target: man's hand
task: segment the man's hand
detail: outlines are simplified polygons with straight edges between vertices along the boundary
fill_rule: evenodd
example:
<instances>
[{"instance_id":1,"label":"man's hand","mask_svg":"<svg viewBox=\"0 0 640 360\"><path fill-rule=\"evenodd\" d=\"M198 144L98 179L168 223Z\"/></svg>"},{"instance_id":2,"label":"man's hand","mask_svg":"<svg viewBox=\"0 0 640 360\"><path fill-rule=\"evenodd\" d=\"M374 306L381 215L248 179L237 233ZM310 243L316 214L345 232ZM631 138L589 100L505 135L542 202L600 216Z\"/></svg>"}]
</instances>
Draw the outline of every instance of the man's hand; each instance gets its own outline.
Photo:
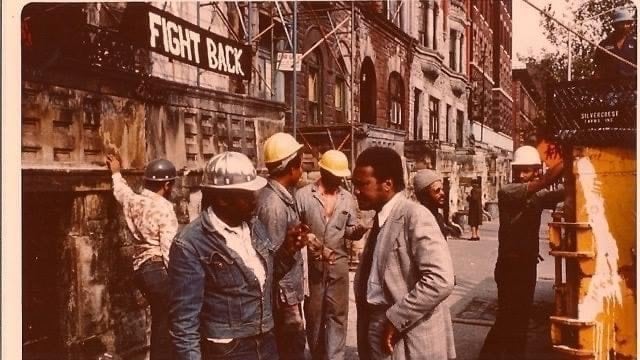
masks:
<instances>
[{"instance_id":1,"label":"man's hand","mask_svg":"<svg viewBox=\"0 0 640 360\"><path fill-rule=\"evenodd\" d=\"M106 163L107 165L110 169L113 175L114 174L120 172L121 168L121 164L119 159L116 156L112 155L107 155L106 158Z\"/></svg>"},{"instance_id":2,"label":"man's hand","mask_svg":"<svg viewBox=\"0 0 640 360\"><path fill-rule=\"evenodd\" d=\"M299 225L291 226L287 229L287 233L283 245L287 253L293 254L301 249L307 245L307 236L306 236L309 231L308 226L301 224L297 224Z\"/></svg>"},{"instance_id":3,"label":"man's hand","mask_svg":"<svg viewBox=\"0 0 640 360\"><path fill-rule=\"evenodd\" d=\"M382 352L386 354L392 354L394 346L400 338L400 334L393 324L388 320L387 321L384 327L382 338Z\"/></svg>"},{"instance_id":4,"label":"man's hand","mask_svg":"<svg viewBox=\"0 0 640 360\"><path fill-rule=\"evenodd\" d=\"M365 225L359 224L354 228L354 230L351 235L351 239L356 240L358 240L362 238L362 237L370 228L363 226Z\"/></svg>"}]
</instances>

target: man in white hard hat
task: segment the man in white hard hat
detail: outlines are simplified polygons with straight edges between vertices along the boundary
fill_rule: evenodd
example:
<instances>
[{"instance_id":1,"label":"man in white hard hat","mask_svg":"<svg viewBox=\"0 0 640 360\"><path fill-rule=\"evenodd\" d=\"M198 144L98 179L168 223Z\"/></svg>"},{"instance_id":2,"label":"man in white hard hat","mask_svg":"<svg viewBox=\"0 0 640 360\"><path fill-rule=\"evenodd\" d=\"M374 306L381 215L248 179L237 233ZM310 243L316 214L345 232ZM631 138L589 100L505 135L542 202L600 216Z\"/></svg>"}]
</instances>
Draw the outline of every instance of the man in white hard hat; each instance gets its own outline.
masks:
<instances>
[{"instance_id":1,"label":"man in white hard hat","mask_svg":"<svg viewBox=\"0 0 640 360\"><path fill-rule=\"evenodd\" d=\"M367 230L364 226L358 225L355 200L351 194L340 186L343 179L351 175L347 158L344 153L337 150L329 150L322 155L318 163L320 168L320 179L298 190L295 195L296 202L302 222L309 226L318 241L329 249L333 255L329 263L320 258L322 254L315 254L310 245L308 257L309 297L305 302L305 317L307 321L307 337L312 359L335 360L344 359L347 329L347 320L349 301L349 289L348 240L359 240Z\"/></svg>"},{"instance_id":2,"label":"man in white hard hat","mask_svg":"<svg viewBox=\"0 0 640 360\"><path fill-rule=\"evenodd\" d=\"M618 8L613 13L612 22L613 30L599 45L604 48L636 65L637 63L637 37L634 31L634 17L628 9L624 8ZM636 78L636 70L632 67L600 49L596 49L594 57L594 62L596 66L596 76L600 78L629 77Z\"/></svg>"},{"instance_id":3,"label":"man in white hard hat","mask_svg":"<svg viewBox=\"0 0 640 360\"><path fill-rule=\"evenodd\" d=\"M266 226L269 235L277 248L284 240L288 226L300 224L300 220L292 193L302 174L302 151L303 145L298 143L290 134L280 132L274 134L265 141L264 148L264 161L269 173L268 184L259 192L256 212L258 217ZM287 360L293 360L304 359L304 351L306 342L301 304L304 299L304 265L301 252L297 252L295 256L296 262L289 272L274 287L275 301L275 331L280 359Z\"/></svg>"},{"instance_id":4,"label":"man in white hard hat","mask_svg":"<svg viewBox=\"0 0 640 360\"><path fill-rule=\"evenodd\" d=\"M169 288L167 270L170 246L178 230L178 222L173 204L169 199L177 176L176 167L167 159L155 159L147 164L144 174L144 188L140 194L135 193L129 186L121 174L121 163L116 155L108 155L106 162L112 173L114 197L122 206L127 225L135 240L133 245L134 251L133 261L134 281L150 306L151 320L150 360L171 359L171 343L169 335L168 314L168 294Z\"/></svg>"},{"instance_id":5,"label":"man in white hard hat","mask_svg":"<svg viewBox=\"0 0 640 360\"><path fill-rule=\"evenodd\" d=\"M255 167L245 155L237 152L225 152L214 157L208 162L204 170L202 185L202 213L177 236L171 248L169 265L170 301L170 328L177 360L224 359L278 359L275 338L271 287L291 268L295 261L294 256L305 244L306 236L299 227L291 227L277 247L270 239L265 227L254 215L256 204L255 193L266 185L266 180L256 175Z\"/></svg>"},{"instance_id":6,"label":"man in white hard hat","mask_svg":"<svg viewBox=\"0 0 640 360\"><path fill-rule=\"evenodd\" d=\"M496 320L486 339L479 358L483 360L508 359L524 359L528 322L531 310L537 277L536 273L539 256L539 237L542 209L554 209L555 205L564 199L563 189L553 191L545 190L562 176L563 164L560 160L541 177L542 164L538 150L531 146L522 146L515 151L512 164L513 183L505 185L498 193L499 217L499 244L498 257L494 274L498 289L498 308Z\"/></svg>"}]
</instances>

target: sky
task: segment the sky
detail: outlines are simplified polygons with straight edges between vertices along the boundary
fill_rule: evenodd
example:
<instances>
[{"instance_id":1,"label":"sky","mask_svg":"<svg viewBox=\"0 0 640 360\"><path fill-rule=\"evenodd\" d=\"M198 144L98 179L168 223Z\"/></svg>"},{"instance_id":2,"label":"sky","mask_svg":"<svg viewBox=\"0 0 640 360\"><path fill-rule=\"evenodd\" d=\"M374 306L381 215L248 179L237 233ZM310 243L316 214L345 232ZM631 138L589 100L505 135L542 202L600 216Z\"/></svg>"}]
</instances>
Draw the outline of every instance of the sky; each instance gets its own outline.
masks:
<instances>
[{"instance_id":1,"label":"sky","mask_svg":"<svg viewBox=\"0 0 640 360\"><path fill-rule=\"evenodd\" d=\"M551 48L551 44L547 40L544 35L540 22L542 15L531 6L522 0L513 0L513 14L512 25L513 29L512 40L512 47L513 51L512 66L514 67L525 66L518 59L519 55L523 56L538 54L542 48ZM553 6L559 14L566 11L567 6L565 0L553 0ZM529 0L539 8L544 7L550 0Z\"/></svg>"}]
</instances>

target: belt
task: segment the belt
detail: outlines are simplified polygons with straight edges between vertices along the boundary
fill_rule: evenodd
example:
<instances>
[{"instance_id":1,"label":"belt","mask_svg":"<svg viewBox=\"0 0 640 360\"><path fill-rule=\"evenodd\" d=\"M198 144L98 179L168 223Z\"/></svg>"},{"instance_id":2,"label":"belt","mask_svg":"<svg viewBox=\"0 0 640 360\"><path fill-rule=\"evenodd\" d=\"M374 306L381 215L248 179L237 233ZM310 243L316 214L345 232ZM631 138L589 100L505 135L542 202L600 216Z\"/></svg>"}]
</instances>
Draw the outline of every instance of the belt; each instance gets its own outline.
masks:
<instances>
[{"instance_id":1,"label":"belt","mask_svg":"<svg viewBox=\"0 0 640 360\"><path fill-rule=\"evenodd\" d=\"M390 306L386 304L373 304L367 303L367 308L369 311L376 312L385 312Z\"/></svg>"},{"instance_id":2,"label":"belt","mask_svg":"<svg viewBox=\"0 0 640 360\"><path fill-rule=\"evenodd\" d=\"M147 265L149 264L158 262L163 263L163 258L160 256L155 255L148 259L143 262L140 266Z\"/></svg>"}]
</instances>

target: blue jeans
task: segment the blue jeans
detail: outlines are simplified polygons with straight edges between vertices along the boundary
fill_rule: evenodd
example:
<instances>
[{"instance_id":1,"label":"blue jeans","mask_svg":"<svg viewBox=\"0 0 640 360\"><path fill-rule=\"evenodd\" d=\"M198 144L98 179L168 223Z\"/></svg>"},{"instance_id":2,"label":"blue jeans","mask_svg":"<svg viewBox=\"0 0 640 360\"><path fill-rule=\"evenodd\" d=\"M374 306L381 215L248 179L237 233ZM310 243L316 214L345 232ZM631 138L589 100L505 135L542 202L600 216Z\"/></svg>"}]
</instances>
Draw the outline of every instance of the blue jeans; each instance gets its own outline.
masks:
<instances>
[{"instance_id":1,"label":"blue jeans","mask_svg":"<svg viewBox=\"0 0 640 360\"><path fill-rule=\"evenodd\" d=\"M162 261L149 260L142 264L138 270L134 273L134 280L150 306L151 312L151 329L150 360L157 360L172 359L172 347L169 334L168 307L168 276L167 271Z\"/></svg>"},{"instance_id":2,"label":"blue jeans","mask_svg":"<svg viewBox=\"0 0 640 360\"><path fill-rule=\"evenodd\" d=\"M278 355L274 333L270 332L250 337L234 339L228 343L217 343L207 340L203 340L203 360L278 360Z\"/></svg>"}]
</instances>

